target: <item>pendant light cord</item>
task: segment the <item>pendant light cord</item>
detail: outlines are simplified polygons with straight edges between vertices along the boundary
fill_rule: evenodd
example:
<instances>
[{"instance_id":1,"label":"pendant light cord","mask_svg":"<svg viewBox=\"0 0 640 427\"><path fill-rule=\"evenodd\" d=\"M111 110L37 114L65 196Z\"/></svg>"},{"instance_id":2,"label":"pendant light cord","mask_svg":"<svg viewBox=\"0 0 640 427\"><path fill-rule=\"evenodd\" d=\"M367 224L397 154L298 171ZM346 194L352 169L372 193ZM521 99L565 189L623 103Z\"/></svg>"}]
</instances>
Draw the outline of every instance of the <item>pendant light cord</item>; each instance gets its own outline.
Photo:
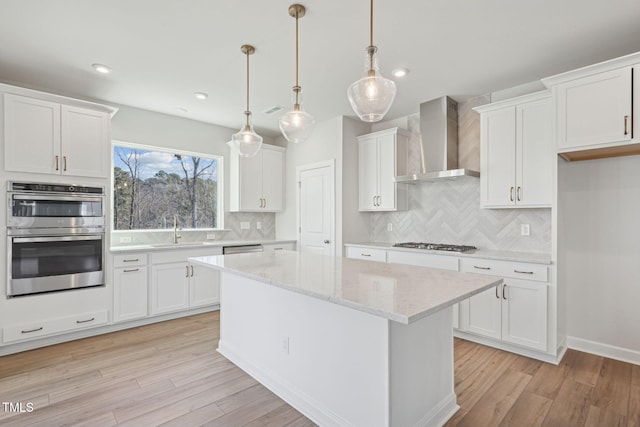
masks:
<instances>
[{"instance_id":1,"label":"pendant light cord","mask_svg":"<svg viewBox=\"0 0 640 427\"><path fill-rule=\"evenodd\" d=\"M295 84L294 88L295 98L295 102L294 109L299 109L299 94L300 90L298 74L299 52L299 45L298 28L299 12L297 9L295 14L296 24L296 32L295 36L296 40L295 47L296 51L295 58Z\"/></svg>"},{"instance_id":2,"label":"pendant light cord","mask_svg":"<svg viewBox=\"0 0 640 427\"><path fill-rule=\"evenodd\" d=\"M373 63L373 56L377 48L373 44L373 0L370 0L370 43L367 50L369 57L369 75L371 76L375 74Z\"/></svg>"},{"instance_id":3,"label":"pendant light cord","mask_svg":"<svg viewBox=\"0 0 640 427\"><path fill-rule=\"evenodd\" d=\"M373 0L370 0L370 46L373 46Z\"/></svg>"},{"instance_id":4,"label":"pendant light cord","mask_svg":"<svg viewBox=\"0 0 640 427\"><path fill-rule=\"evenodd\" d=\"M246 117L246 125L248 128L249 124L249 117L250 113L249 106L249 56L249 52L247 52L246 55L246 86L247 90L246 99L247 104L245 113Z\"/></svg>"}]
</instances>

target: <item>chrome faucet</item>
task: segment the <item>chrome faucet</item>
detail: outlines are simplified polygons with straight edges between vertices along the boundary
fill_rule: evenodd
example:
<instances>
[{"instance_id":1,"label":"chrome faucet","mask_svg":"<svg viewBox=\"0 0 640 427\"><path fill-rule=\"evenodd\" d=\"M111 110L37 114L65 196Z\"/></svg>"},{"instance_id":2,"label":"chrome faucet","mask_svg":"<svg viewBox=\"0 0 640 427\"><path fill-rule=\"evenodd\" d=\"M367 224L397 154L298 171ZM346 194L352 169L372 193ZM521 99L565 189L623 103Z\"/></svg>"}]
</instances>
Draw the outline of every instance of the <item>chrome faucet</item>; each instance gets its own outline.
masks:
<instances>
[{"instance_id":1,"label":"chrome faucet","mask_svg":"<svg viewBox=\"0 0 640 427\"><path fill-rule=\"evenodd\" d=\"M177 215L174 215L174 224L173 243L176 244L177 244L179 239L182 237L177 231L178 231L178 224Z\"/></svg>"}]
</instances>

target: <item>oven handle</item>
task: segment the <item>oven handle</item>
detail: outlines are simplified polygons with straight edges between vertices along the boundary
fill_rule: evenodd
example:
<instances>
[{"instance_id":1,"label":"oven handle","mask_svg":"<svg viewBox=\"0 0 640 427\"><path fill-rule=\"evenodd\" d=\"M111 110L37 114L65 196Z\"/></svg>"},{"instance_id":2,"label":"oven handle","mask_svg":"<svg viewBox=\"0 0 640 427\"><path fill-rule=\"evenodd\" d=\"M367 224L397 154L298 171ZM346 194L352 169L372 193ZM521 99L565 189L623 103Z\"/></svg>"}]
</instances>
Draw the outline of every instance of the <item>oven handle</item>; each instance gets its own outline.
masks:
<instances>
[{"instance_id":1,"label":"oven handle","mask_svg":"<svg viewBox=\"0 0 640 427\"><path fill-rule=\"evenodd\" d=\"M13 237L12 239L13 243L45 242L68 241L79 241L100 240L104 239L101 233L100 235L94 235L86 236L88 235L76 236L62 236L48 237Z\"/></svg>"},{"instance_id":2,"label":"oven handle","mask_svg":"<svg viewBox=\"0 0 640 427\"><path fill-rule=\"evenodd\" d=\"M55 201L68 201L95 202L100 202L103 200L102 196L98 196L94 197L81 195L77 196L42 195L24 194L13 194L12 196L13 200L32 200Z\"/></svg>"}]
</instances>

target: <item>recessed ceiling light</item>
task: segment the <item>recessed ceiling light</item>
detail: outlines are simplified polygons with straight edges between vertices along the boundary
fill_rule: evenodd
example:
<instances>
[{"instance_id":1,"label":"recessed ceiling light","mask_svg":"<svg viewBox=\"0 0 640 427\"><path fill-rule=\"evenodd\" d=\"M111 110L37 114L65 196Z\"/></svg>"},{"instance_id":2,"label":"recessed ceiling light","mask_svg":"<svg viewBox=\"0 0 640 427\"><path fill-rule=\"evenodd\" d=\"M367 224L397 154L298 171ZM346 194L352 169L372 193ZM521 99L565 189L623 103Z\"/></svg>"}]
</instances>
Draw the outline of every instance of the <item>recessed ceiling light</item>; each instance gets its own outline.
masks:
<instances>
[{"instance_id":1,"label":"recessed ceiling light","mask_svg":"<svg viewBox=\"0 0 640 427\"><path fill-rule=\"evenodd\" d=\"M194 95L197 99L202 100L204 100L208 98L208 94L207 94L203 92L195 92Z\"/></svg>"},{"instance_id":2,"label":"recessed ceiling light","mask_svg":"<svg viewBox=\"0 0 640 427\"><path fill-rule=\"evenodd\" d=\"M111 68L103 64L94 63L92 66L96 71L102 74L107 74L111 73Z\"/></svg>"},{"instance_id":3,"label":"recessed ceiling light","mask_svg":"<svg viewBox=\"0 0 640 427\"><path fill-rule=\"evenodd\" d=\"M410 71L406 68L398 68L393 70L392 71L392 75L399 78L401 77L405 77L409 72Z\"/></svg>"}]
</instances>

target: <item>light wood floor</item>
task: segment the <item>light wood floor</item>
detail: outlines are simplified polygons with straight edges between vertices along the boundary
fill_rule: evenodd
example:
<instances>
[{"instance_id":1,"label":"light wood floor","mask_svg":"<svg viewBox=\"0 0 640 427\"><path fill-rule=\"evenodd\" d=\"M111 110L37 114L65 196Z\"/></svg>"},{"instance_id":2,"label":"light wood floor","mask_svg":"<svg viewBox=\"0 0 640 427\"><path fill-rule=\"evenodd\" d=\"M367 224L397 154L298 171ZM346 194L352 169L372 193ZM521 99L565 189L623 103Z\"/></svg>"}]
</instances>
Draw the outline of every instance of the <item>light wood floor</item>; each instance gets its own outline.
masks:
<instances>
[{"instance_id":1,"label":"light wood floor","mask_svg":"<svg viewBox=\"0 0 640 427\"><path fill-rule=\"evenodd\" d=\"M34 412L18 414L4 411L0 405L0 425L39 426L79 425L84 426L187 426L200 425L232 427L247 426L314 426L311 422L221 356L215 351L219 330L219 314L215 312L170 321L7 356L0 357L0 402L32 402ZM455 340L456 391L461 409L446 426L599 426L640 427L640 367L570 350L559 367L461 340Z\"/></svg>"}]
</instances>

